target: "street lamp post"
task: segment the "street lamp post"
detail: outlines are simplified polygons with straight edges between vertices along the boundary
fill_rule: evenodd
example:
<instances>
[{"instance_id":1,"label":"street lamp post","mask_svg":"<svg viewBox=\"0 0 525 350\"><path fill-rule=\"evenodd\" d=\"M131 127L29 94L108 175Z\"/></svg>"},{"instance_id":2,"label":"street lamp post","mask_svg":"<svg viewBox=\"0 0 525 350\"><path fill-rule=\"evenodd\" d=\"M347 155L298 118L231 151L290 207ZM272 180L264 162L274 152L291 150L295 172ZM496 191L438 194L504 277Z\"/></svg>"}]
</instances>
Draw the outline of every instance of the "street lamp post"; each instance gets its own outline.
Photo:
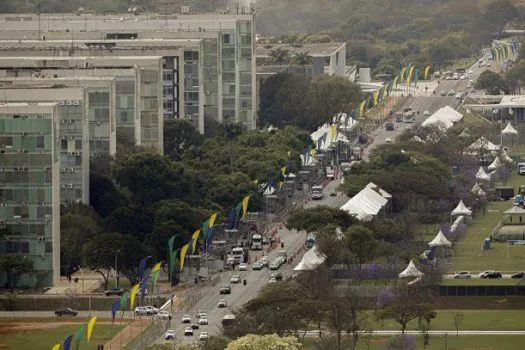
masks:
<instances>
[{"instance_id":1,"label":"street lamp post","mask_svg":"<svg viewBox=\"0 0 525 350\"><path fill-rule=\"evenodd\" d=\"M116 280L116 288L120 287L119 286L119 281L120 279L118 267L118 256L120 252L120 250L117 250L115 257L115 262Z\"/></svg>"},{"instance_id":2,"label":"street lamp post","mask_svg":"<svg viewBox=\"0 0 525 350\"><path fill-rule=\"evenodd\" d=\"M80 265L77 266L81 274L81 294L84 294L84 274L82 269Z\"/></svg>"}]
</instances>

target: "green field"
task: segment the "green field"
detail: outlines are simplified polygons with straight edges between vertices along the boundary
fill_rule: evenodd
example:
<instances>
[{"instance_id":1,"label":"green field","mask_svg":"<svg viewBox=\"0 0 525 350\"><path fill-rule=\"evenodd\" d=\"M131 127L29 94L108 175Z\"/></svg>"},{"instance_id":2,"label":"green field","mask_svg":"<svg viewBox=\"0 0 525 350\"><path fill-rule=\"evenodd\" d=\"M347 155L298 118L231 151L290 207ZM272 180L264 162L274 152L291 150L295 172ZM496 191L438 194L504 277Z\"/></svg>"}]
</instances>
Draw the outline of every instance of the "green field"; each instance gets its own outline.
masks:
<instances>
[{"instance_id":1,"label":"green field","mask_svg":"<svg viewBox=\"0 0 525 350\"><path fill-rule=\"evenodd\" d=\"M45 324L41 327L36 323L24 323L23 326L9 330L5 327L9 324L3 321L0 325L0 348L14 350L50 350L55 343L63 342L68 335L75 334L81 324L69 325L59 325L50 328L50 324ZM111 330L111 325L107 324L97 324L94 328L91 340L88 344L86 339L82 340L80 349L85 350L97 350L97 345L106 343L109 339L119 332L123 327L119 325L115 325Z\"/></svg>"},{"instance_id":2,"label":"green field","mask_svg":"<svg viewBox=\"0 0 525 350\"><path fill-rule=\"evenodd\" d=\"M449 335L447 338L447 343L445 346L445 336L432 336L430 339L430 345L425 349L432 350L470 350L474 349L483 350L515 350L523 348L524 336L459 336ZM385 345L388 341L387 337L378 336L370 337L370 344L369 348L364 342L358 342L357 350L384 350ZM310 339L306 339L302 349L307 350L322 349L322 347L316 347L313 343L319 340ZM416 350L424 349L421 337L417 337ZM344 349L351 349L349 343L345 343Z\"/></svg>"}]
</instances>

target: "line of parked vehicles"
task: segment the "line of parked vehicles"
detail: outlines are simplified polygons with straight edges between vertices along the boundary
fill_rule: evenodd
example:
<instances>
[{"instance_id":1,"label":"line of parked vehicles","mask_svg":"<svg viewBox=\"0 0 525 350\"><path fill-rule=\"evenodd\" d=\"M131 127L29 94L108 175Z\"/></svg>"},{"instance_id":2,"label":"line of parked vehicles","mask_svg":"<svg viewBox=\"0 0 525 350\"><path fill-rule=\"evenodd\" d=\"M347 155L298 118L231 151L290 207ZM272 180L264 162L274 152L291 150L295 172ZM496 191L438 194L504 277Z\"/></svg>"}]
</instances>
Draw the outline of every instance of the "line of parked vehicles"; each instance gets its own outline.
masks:
<instances>
[{"instance_id":1,"label":"line of parked vehicles","mask_svg":"<svg viewBox=\"0 0 525 350\"><path fill-rule=\"evenodd\" d=\"M481 272L478 276L482 279L499 279L504 277L501 273L501 272L490 270L486 270L488 271ZM455 272L454 277L456 279L471 279L472 275L470 271L466 271ZM513 279L520 279L525 278L525 272L519 272L512 274L510 277Z\"/></svg>"}]
</instances>

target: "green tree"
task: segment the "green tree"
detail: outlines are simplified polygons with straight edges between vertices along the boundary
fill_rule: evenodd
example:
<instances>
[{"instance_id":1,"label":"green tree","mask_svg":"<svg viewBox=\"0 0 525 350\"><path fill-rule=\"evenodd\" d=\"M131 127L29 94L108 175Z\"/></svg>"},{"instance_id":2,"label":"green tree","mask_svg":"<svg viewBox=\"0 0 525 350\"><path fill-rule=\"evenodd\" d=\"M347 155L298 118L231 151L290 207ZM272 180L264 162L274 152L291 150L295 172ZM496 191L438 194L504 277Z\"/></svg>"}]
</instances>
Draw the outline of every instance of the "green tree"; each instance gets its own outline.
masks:
<instances>
[{"instance_id":1,"label":"green tree","mask_svg":"<svg viewBox=\"0 0 525 350\"><path fill-rule=\"evenodd\" d=\"M116 187L112 181L111 177L97 173L98 172L90 171L90 204L97 213L103 217L107 216L117 208L127 203L126 199Z\"/></svg>"},{"instance_id":2,"label":"green tree","mask_svg":"<svg viewBox=\"0 0 525 350\"><path fill-rule=\"evenodd\" d=\"M122 234L113 232L114 233L107 233L96 235L83 246L83 265L91 269L95 272L101 275L104 280L104 289L108 289L109 276L110 272L114 267L115 257L121 246L123 237ZM123 260L129 258L121 252L119 261L119 265L121 265Z\"/></svg>"},{"instance_id":3,"label":"green tree","mask_svg":"<svg viewBox=\"0 0 525 350\"><path fill-rule=\"evenodd\" d=\"M330 224L340 227L343 230L345 230L357 221L349 214L345 211L340 209L321 205L313 208L304 209L302 208L293 211L288 218L286 225L289 229L304 230L308 232L315 232Z\"/></svg>"},{"instance_id":4,"label":"green tree","mask_svg":"<svg viewBox=\"0 0 525 350\"><path fill-rule=\"evenodd\" d=\"M11 289L16 287L19 279L23 274L28 274L33 272L33 261L26 256L15 254L8 253L6 254L0 254L0 271L5 272L6 280L6 285Z\"/></svg>"},{"instance_id":5,"label":"green tree","mask_svg":"<svg viewBox=\"0 0 525 350\"><path fill-rule=\"evenodd\" d=\"M307 102L306 97L309 85L309 78L305 75L289 73L279 73L266 79L261 86L260 95L260 102L258 115L260 123L265 126L272 125L279 128L285 125L290 125L303 126Z\"/></svg>"},{"instance_id":6,"label":"green tree","mask_svg":"<svg viewBox=\"0 0 525 350\"><path fill-rule=\"evenodd\" d=\"M148 261L150 263L164 259L165 259L165 256L157 257L153 256L153 251L143 244L136 238L128 235L124 235L119 246L121 257L119 260L119 269L124 276L129 279L131 286L139 282L139 264L142 259L152 255L152 259Z\"/></svg>"},{"instance_id":7,"label":"green tree","mask_svg":"<svg viewBox=\"0 0 525 350\"><path fill-rule=\"evenodd\" d=\"M281 337L272 333L271 335L247 335L231 342L225 350L239 350L256 349L279 350L293 350L300 349L301 345L295 337Z\"/></svg>"},{"instance_id":8,"label":"green tree","mask_svg":"<svg viewBox=\"0 0 525 350\"><path fill-rule=\"evenodd\" d=\"M327 122L331 122L333 117L340 112L346 112L350 113L351 109L361 102L362 95L359 86L353 83L349 79L338 76L331 76L325 75L312 81L309 88L308 93L309 108L308 113L309 118L306 127L311 130L315 129L319 126Z\"/></svg>"},{"instance_id":9,"label":"green tree","mask_svg":"<svg viewBox=\"0 0 525 350\"><path fill-rule=\"evenodd\" d=\"M378 245L378 241L374 237L373 232L369 229L363 226L357 225L358 226L353 226L344 232L344 237L343 241L345 245L348 250L356 260L360 266L365 263L372 260L375 256L376 250Z\"/></svg>"},{"instance_id":10,"label":"green tree","mask_svg":"<svg viewBox=\"0 0 525 350\"><path fill-rule=\"evenodd\" d=\"M301 53L296 53L292 56L291 63L301 65L301 66L313 64L314 60L314 58L307 52L299 52Z\"/></svg>"},{"instance_id":11,"label":"green tree","mask_svg":"<svg viewBox=\"0 0 525 350\"><path fill-rule=\"evenodd\" d=\"M486 70L481 74L476 82L476 88L486 90L488 94L494 95L507 94L509 93L509 88L507 82L498 74L492 71Z\"/></svg>"},{"instance_id":12,"label":"green tree","mask_svg":"<svg viewBox=\"0 0 525 350\"><path fill-rule=\"evenodd\" d=\"M181 160L186 152L202 147L204 142L204 138L192 124L190 121L183 119L179 119L173 120L169 119L164 121L164 153L169 156L173 160Z\"/></svg>"},{"instance_id":13,"label":"green tree","mask_svg":"<svg viewBox=\"0 0 525 350\"><path fill-rule=\"evenodd\" d=\"M282 64L288 61L289 59L289 51L278 47L278 48L271 50L269 54L270 60L275 63Z\"/></svg>"}]
</instances>

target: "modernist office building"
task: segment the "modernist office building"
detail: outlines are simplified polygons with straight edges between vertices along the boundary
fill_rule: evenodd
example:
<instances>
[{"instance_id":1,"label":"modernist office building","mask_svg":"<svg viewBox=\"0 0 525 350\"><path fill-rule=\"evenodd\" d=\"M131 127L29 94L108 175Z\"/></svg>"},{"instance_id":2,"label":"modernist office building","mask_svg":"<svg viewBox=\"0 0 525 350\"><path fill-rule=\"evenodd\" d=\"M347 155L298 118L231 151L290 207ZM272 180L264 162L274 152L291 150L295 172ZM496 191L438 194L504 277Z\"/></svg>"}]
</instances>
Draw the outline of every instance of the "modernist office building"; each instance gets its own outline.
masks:
<instances>
[{"instance_id":1,"label":"modernist office building","mask_svg":"<svg viewBox=\"0 0 525 350\"><path fill-rule=\"evenodd\" d=\"M0 102L27 102L31 103L48 102L56 102L60 113L59 135L60 143L60 198L61 204L78 203L89 203L89 143L87 110L89 110L87 88L80 87L72 88L67 88L51 85L19 85L9 88L0 87Z\"/></svg>"},{"instance_id":2,"label":"modernist office building","mask_svg":"<svg viewBox=\"0 0 525 350\"><path fill-rule=\"evenodd\" d=\"M180 74L179 81L184 80L186 88L178 91L178 100L184 94L185 103L183 112L179 107L179 117L188 117L200 120L199 126L205 118L211 118L221 122L225 120L239 122L253 130L256 126L255 54L254 13L241 14L192 14L162 15L150 14L144 15L122 14L107 16L85 15L10 15L1 17L3 31L0 35L1 44L0 55L10 55L19 47L24 47L24 55L31 56L32 49L27 47L26 42L40 42L38 50L44 50L49 55L76 55L76 51L82 48L91 50L94 55L121 55L124 50L133 48L144 51L145 55L156 55L155 50L159 50L171 40L178 39L184 48L181 56L166 55L164 76L168 87L172 76ZM175 109L172 114L167 107L164 115L177 117ZM189 48L181 43L186 40L195 47ZM60 54L56 49L63 46ZM196 45L195 40L203 42Z\"/></svg>"},{"instance_id":3,"label":"modernist office building","mask_svg":"<svg viewBox=\"0 0 525 350\"><path fill-rule=\"evenodd\" d=\"M162 88L162 57L158 56L152 57L58 57L0 57L0 78L21 77L31 78L37 81L44 79L51 81L56 78L80 79L84 76L97 77L109 77L115 79L115 111L107 111L115 114L117 133L128 128L130 136L134 137L137 144L154 149L162 153L163 147L162 132L163 128L162 99L160 92Z\"/></svg>"},{"instance_id":4,"label":"modernist office building","mask_svg":"<svg viewBox=\"0 0 525 350\"><path fill-rule=\"evenodd\" d=\"M45 271L44 286L50 286L60 279L60 171L60 141L58 137L60 118L60 111L58 103L0 103L0 228L4 237L0 242L0 253L18 253L21 259L26 258L33 260L35 270ZM18 285L33 285L35 280L30 276L23 276ZM5 276L0 275L0 283L5 284Z\"/></svg>"}]
</instances>

